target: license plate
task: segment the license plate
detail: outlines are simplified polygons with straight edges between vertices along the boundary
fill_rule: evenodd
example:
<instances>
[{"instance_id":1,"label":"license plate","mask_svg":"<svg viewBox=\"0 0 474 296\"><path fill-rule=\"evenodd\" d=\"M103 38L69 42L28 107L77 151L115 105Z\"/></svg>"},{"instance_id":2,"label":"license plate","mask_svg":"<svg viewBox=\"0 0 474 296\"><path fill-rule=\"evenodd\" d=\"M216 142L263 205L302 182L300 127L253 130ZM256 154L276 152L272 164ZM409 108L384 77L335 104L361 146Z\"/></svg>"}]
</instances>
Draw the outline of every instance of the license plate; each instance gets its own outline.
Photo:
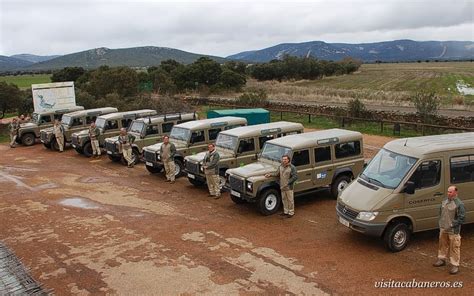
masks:
<instances>
[{"instance_id":1,"label":"license plate","mask_svg":"<svg viewBox=\"0 0 474 296\"><path fill-rule=\"evenodd\" d=\"M146 164L145 162L146 166L152 166L153 168L153 163L151 162L146 162Z\"/></svg>"},{"instance_id":2,"label":"license plate","mask_svg":"<svg viewBox=\"0 0 474 296\"><path fill-rule=\"evenodd\" d=\"M191 174L187 173L189 174L187 174L188 178L195 179L195 175Z\"/></svg>"},{"instance_id":3,"label":"license plate","mask_svg":"<svg viewBox=\"0 0 474 296\"><path fill-rule=\"evenodd\" d=\"M237 192L238 191L231 190L231 194L237 197L241 197L241 193Z\"/></svg>"},{"instance_id":4,"label":"license plate","mask_svg":"<svg viewBox=\"0 0 474 296\"><path fill-rule=\"evenodd\" d=\"M112 151L107 151L107 154L112 154Z\"/></svg>"},{"instance_id":5,"label":"license plate","mask_svg":"<svg viewBox=\"0 0 474 296\"><path fill-rule=\"evenodd\" d=\"M339 222L345 226L348 227L350 227L350 223L346 220L341 217L339 217Z\"/></svg>"}]
</instances>

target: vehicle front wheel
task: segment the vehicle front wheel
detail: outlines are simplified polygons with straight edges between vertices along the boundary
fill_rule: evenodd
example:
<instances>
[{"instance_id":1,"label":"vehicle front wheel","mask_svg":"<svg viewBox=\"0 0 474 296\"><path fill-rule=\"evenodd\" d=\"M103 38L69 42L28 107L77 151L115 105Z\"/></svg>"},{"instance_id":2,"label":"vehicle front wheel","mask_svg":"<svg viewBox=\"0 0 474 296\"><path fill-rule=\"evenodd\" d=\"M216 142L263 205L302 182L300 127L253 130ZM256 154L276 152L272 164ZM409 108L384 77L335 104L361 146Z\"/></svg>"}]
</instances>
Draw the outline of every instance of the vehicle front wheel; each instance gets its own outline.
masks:
<instances>
[{"instance_id":1,"label":"vehicle front wheel","mask_svg":"<svg viewBox=\"0 0 474 296\"><path fill-rule=\"evenodd\" d=\"M55 151L59 151L59 144L57 142L56 138L53 138L53 139L50 145L51 145L51 149Z\"/></svg>"},{"instance_id":2,"label":"vehicle front wheel","mask_svg":"<svg viewBox=\"0 0 474 296\"><path fill-rule=\"evenodd\" d=\"M27 133L27 134L22 135L21 140L22 144L26 146L31 146L35 144L35 135L31 133Z\"/></svg>"},{"instance_id":3,"label":"vehicle front wheel","mask_svg":"<svg viewBox=\"0 0 474 296\"><path fill-rule=\"evenodd\" d=\"M203 181L198 180L190 178L188 178L188 181L193 185L197 187L199 187L205 185L205 182Z\"/></svg>"},{"instance_id":4,"label":"vehicle front wheel","mask_svg":"<svg viewBox=\"0 0 474 296\"><path fill-rule=\"evenodd\" d=\"M84 144L83 149L83 154L87 157L92 157L92 153L93 154L91 142L88 142Z\"/></svg>"},{"instance_id":5,"label":"vehicle front wheel","mask_svg":"<svg viewBox=\"0 0 474 296\"><path fill-rule=\"evenodd\" d=\"M247 202L247 201L239 197L235 196L231 194L230 193L230 197L232 201L236 204L243 204Z\"/></svg>"},{"instance_id":6,"label":"vehicle front wheel","mask_svg":"<svg viewBox=\"0 0 474 296\"><path fill-rule=\"evenodd\" d=\"M184 175L185 167L184 168L184 163L179 159L175 159L175 177L180 177Z\"/></svg>"},{"instance_id":7,"label":"vehicle front wheel","mask_svg":"<svg viewBox=\"0 0 474 296\"><path fill-rule=\"evenodd\" d=\"M146 165L146 169L152 174L156 174L162 172L163 168L161 167L154 167Z\"/></svg>"},{"instance_id":8,"label":"vehicle front wheel","mask_svg":"<svg viewBox=\"0 0 474 296\"><path fill-rule=\"evenodd\" d=\"M44 147L48 149L51 149L51 144L49 143L43 143Z\"/></svg>"},{"instance_id":9,"label":"vehicle front wheel","mask_svg":"<svg viewBox=\"0 0 474 296\"><path fill-rule=\"evenodd\" d=\"M331 196L335 199L339 198L338 197L341 193L349 184L352 181L350 177L346 175L341 175L336 178L331 185Z\"/></svg>"},{"instance_id":10,"label":"vehicle front wheel","mask_svg":"<svg viewBox=\"0 0 474 296\"><path fill-rule=\"evenodd\" d=\"M385 232L384 237L384 241L387 248L392 252L398 252L403 250L408 244L411 235L411 231L408 225L404 223L398 222L394 222L388 226Z\"/></svg>"},{"instance_id":11,"label":"vehicle front wheel","mask_svg":"<svg viewBox=\"0 0 474 296\"><path fill-rule=\"evenodd\" d=\"M109 159L113 161L114 162L119 162L123 159L122 158L121 156L108 155Z\"/></svg>"},{"instance_id":12,"label":"vehicle front wheel","mask_svg":"<svg viewBox=\"0 0 474 296\"><path fill-rule=\"evenodd\" d=\"M260 212L264 215L271 215L277 212L280 207L281 203L281 196L279 191L275 189L267 189L262 193L258 203L258 205Z\"/></svg>"}]
</instances>

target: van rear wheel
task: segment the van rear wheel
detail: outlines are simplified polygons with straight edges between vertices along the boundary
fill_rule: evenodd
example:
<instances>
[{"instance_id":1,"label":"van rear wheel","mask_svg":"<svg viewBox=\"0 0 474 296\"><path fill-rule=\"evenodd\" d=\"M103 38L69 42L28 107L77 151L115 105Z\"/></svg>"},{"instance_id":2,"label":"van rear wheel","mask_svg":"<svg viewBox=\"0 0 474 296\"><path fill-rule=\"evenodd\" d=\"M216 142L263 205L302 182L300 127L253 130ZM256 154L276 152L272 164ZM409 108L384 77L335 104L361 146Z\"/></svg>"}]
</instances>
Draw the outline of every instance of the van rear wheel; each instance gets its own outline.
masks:
<instances>
[{"instance_id":1,"label":"van rear wheel","mask_svg":"<svg viewBox=\"0 0 474 296\"><path fill-rule=\"evenodd\" d=\"M408 244L411 235L411 231L408 225L404 223L400 222L394 222L388 226L385 232L384 237L384 241L387 248L392 252L398 252L403 250Z\"/></svg>"},{"instance_id":2,"label":"van rear wheel","mask_svg":"<svg viewBox=\"0 0 474 296\"><path fill-rule=\"evenodd\" d=\"M280 207L281 203L281 197L279 191L275 189L267 189L262 193L260 198L258 202L258 206L261 213L266 216L271 215L277 212Z\"/></svg>"}]
</instances>

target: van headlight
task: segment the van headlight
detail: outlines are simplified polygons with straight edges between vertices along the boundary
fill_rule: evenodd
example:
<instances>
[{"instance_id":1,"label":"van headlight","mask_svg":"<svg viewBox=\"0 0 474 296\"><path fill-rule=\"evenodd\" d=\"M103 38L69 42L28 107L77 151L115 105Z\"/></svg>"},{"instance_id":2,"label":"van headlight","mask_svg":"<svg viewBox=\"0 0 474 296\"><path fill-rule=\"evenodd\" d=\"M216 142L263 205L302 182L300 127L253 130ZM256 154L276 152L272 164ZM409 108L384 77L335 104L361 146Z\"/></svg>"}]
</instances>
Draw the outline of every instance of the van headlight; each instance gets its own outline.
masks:
<instances>
[{"instance_id":1,"label":"van headlight","mask_svg":"<svg viewBox=\"0 0 474 296\"><path fill-rule=\"evenodd\" d=\"M253 192L253 182L249 181L246 181L246 187L249 192Z\"/></svg>"},{"instance_id":2,"label":"van headlight","mask_svg":"<svg viewBox=\"0 0 474 296\"><path fill-rule=\"evenodd\" d=\"M375 219L379 212L360 212L356 218L356 219L364 221L371 221Z\"/></svg>"}]
</instances>

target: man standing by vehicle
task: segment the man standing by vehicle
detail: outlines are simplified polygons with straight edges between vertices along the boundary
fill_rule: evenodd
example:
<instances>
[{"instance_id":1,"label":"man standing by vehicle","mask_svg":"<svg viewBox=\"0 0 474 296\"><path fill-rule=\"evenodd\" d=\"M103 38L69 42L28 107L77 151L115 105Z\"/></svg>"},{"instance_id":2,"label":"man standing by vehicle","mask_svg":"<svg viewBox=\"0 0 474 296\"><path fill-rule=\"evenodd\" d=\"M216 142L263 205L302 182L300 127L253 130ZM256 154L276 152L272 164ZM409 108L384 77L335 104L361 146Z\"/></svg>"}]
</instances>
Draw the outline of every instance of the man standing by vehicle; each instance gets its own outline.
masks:
<instances>
[{"instance_id":1,"label":"man standing by vehicle","mask_svg":"<svg viewBox=\"0 0 474 296\"><path fill-rule=\"evenodd\" d=\"M62 152L64 151L64 128L61 123L58 119L55 119L53 127L53 132L58 145L59 151Z\"/></svg>"},{"instance_id":2,"label":"man standing by vehicle","mask_svg":"<svg viewBox=\"0 0 474 296\"><path fill-rule=\"evenodd\" d=\"M210 143L208 146L208 151L205 156L203 163L203 167L210 195L216 199L220 199L221 195L219 183L220 183L219 174L219 169L218 165L220 158L220 156L216 149L214 144Z\"/></svg>"},{"instance_id":3,"label":"man standing by vehicle","mask_svg":"<svg viewBox=\"0 0 474 296\"><path fill-rule=\"evenodd\" d=\"M93 157L100 157L101 155L101 150L99 144L98 138L100 134L100 130L99 129L96 125L95 122L92 122L89 128L89 137L90 137L93 154Z\"/></svg>"},{"instance_id":4,"label":"man standing by vehicle","mask_svg":"<svg viewBox=\"0 0 474 296\"><path fill-rule=\"evenodd\" d=\"M132 149L131 144L134 142L135 138L133 135L127 134L127 130L125 128L121 128L120 133L118 140L123 157L127 162L128 169L129 168L133 168L134 164L132 157Z\"/></svg>"},{"instance_id":5,"label":"man standing by vehicle","mask_svg":"<svg viewBox=\"0 0 474 296\"><path fill-rule=\"evenodd\" d=\"M292 164L288 155L282 156L281 164L276 172L272 174L266 174L265 177L279 177L279 181L284 211L281 215L287 217L285 218L290 218L294 216L294 190L293 192L294 185L297 180L297 171L294 165Z\"/></svg>"},{"instance_id":6,"label":"man standing by vehicle","mask_svg":"<svg viewBox=\"0 0 474 296\"><path fill-rule=\"evenodd\" d=\"M16 140L18 136L18 131L20 127L20 125L17 118L15 118L17 117L13 118L9 126L10 136L10 148L15 148L16 146Z\"/></svg>"},{"instance_id":7,"label":"man standing by vehicle","mask_svg":"<svg viewBox=\"0 0 474 296\"><path fill-rule=\"evenodd\" d=\"M166 135L163 138L163 143L160 148L160 153L164 166L167 182L170 182L172 185L175 181L175 174L176 168L175 164L174 159L176 152L176 148L174 144L169 141L169 137L170 136Z\"/></svg>"},{"instance_id":8,"label":"man standing by vehicle","mask_svg":"<svg viewBox=\"0 0 474 296\"><path fill-rule=\"evenodd\" d=\"M446 265L446 261L448 258L448 251L449 253L449 260L451 265L450 274L456 274L459 272L460 256L460 249L461 241L460 230L465 218L465 208L463 202L458 197L458 190L456 186L450 186L447 192L448 198L443 201L440 208L439 227L440 227L438 259L432 266L438 267Z\"/></svg>"}]
</instances>

